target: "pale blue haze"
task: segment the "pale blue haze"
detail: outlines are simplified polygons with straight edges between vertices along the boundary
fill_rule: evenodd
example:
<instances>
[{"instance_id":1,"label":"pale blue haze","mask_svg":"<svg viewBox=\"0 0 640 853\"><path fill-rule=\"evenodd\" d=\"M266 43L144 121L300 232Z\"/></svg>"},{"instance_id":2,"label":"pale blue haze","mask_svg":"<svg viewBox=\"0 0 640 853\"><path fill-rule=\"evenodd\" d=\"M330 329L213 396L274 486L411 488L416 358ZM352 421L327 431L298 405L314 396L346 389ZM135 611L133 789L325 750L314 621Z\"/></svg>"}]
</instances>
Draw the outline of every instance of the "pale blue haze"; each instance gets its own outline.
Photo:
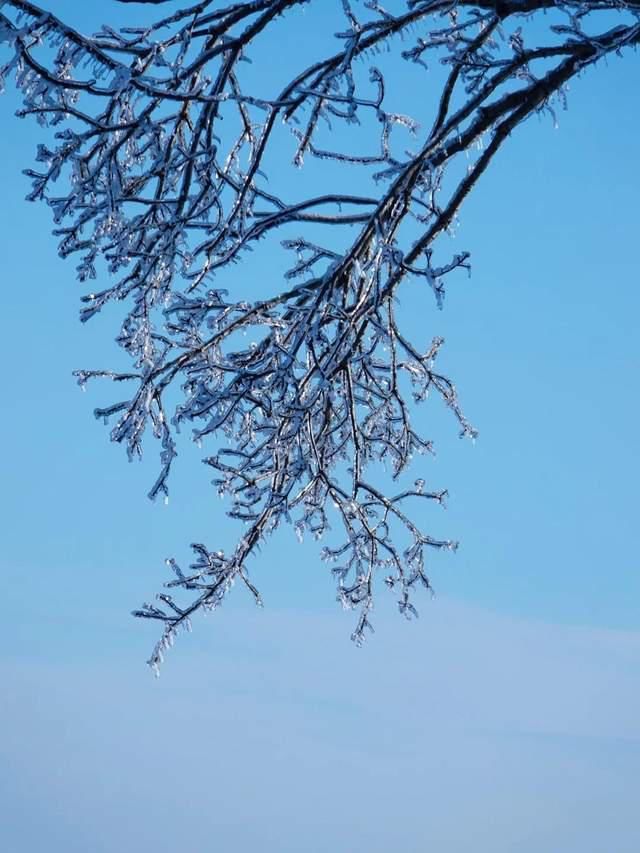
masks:
<instances>
[{"instance_id":1,"label":"pale blue haze","mask_svg":"<svg viewBox=\"0 0 640 853\"><path fill-rule=\"evenodd\" d=\"M2 251L0 571L3 623L0 669L0 850L15 853L140 853L179 851L334 853L635 853L639 850L640 698L640 566L638 551L640 304L638 285L640 86L638 55L629 54L575 82L557 130L549 118L534 119L514 135L463 210L454 248L472 252L473 276L451 281L442 314L429 298L413 332L446 337L443 366L456 379L466 412L481 433L476 446L457 440L454 422L427 407L439 456L425 468L428 480L452 493L448 512L430 516L433 532L462 540L458 555L435 555L430 572L438 597L421 602L419 622L405 624L381 588L375 636L359 651L349 641L354 616L338 611L332 582L313 545L298 546L291 531L280 531L252 568L267 605L259 612L241 590L173 650L158 682L143 668L157 631L127 614L160 587L168 554L186 561L188 542L229 543L233 532L194 448L187 448L176 470L169 507L145 500L157 466L151 448L142 464L130 465L90 413L112 389L96 386L83 395L70 375L74 368L111 366L117 308L83 327L78 322L73 262L58 260L47 208L23 202L39 130L12 117L18 101L11 91L0 99L0 244ZM145 10L51 0L50 9L87 30L103 19L140 20ZM311 10L297 18L290 49L304 50L304 36L322 23L323 14Z\"/></svg>"}]
</instances>

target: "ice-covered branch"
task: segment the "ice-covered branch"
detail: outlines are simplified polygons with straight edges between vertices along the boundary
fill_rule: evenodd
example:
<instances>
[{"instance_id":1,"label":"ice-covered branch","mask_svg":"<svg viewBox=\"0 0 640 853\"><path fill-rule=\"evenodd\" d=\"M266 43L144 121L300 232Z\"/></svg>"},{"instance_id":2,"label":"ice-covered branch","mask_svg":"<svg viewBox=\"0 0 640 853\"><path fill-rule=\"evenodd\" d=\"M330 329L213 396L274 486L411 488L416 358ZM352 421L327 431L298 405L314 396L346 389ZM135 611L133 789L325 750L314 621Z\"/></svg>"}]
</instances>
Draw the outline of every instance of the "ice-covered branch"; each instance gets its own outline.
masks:
<instances>
[{"instance_id":1,"label":"ice-covered branch","mask_svg":"<svg viewBox=\"0 0 640 853\"><path fill-rule=\"evenodd\" d=\"M131 456L141 455L146 432L159 442L161 468L149 496L167 495L179 427L190 424L194 440L212 448L205 461L215 475L214 485L245 530L230 554L194 544L195 560L186 573L171 559L173 579L166 584L184 595L179 602L166 592L135 614L162 623L163 632L149 663L157 667L167 646L198 611L215 608L237 580L261 600L248 574L248 559L260 541L287 521L299 537L332 538L322 554L332 565L341 604L359 611L353 638L360 643L370 626L376 576L383 575L407 618L417 613L411 594L418 585L430 590L426 558L431 549L453 549L456 544L426 533L420 520L425 499L441 506L447 493L418 480L389 490L383 470L395 480L403 479L417 455L433 452L432 441L414 428L413 408L430 394L450 410L462 436L475 436L452 383L436 366L443 340L412 342L397 317L397 291L408 277L426 283L441 308L447 275L469 268L467 252L445 255L443 240L466 198L510 134L534 113L551 112L565 99L567 83L600 59L640 43L640 5L636 2L576 0L412 0L381 3L337 0L326 20L336 30L336 49L291 72L287 83L272 89L246 62L266 63L280 27L295 21L310 0L248 0L224 6L205 0L171 13L137 28L105 27L85 36L40 6L25 0L0 2L0 80L14 79L24 98L20 116L34 115L44 129L29 197L51 206L61 256L75 255L81 283L104 277L107 285L82 296L81 320L87 321L111 301L123 305L125 315L116 340L134 364L130 371L82 370L78 382L107 377L129 393L96 411ZM260 294L245 294L227 272L265 240L275 240L292 259L281 282L266 274ZM427 121L412 116L417 94L406 91L406 113L387 105L400 99L387 68L392 60L418 67L428 81L439 66ZM297 177L312 158L326 169L321 193L273 166L284 150ZM379 68L365 65L381 47L392 54ZM368 176L366 192L349 183L356 172Z\"/></svg>"}]
</instances>

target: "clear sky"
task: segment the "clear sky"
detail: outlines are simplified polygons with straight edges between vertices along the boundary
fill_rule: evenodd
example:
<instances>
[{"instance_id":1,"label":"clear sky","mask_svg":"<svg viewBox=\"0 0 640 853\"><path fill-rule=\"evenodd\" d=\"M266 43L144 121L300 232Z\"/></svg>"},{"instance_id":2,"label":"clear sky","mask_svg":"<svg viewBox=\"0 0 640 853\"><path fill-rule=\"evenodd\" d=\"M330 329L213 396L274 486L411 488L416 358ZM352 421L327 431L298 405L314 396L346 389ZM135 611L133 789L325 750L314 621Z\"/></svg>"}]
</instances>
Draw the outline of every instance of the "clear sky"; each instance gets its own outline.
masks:
<instances>
[{"instance_id":1,"label":"clear sky","mask_svg":"<svg viewBox=\"0 0 640 853\"><path fill-rule=\"evenodd\" d=\"M156 636L156 626L134 621L128 612L160 588L168 554L187 562L187 542L225 543L234 533L192 447L177 467L169 506L145 500L157 466L151 449L141 464L130 465L91 414L94 406L111 401L109 387L80 392L70 371L113 364L115 312L82 327L76 318L79 292L71 262L58 260L48 209L24 202L38 127L12 117L19 102L11 91L0 99L0 238L3 284L0 446L0 575L4 640L0 653L0 849L13 853L163 853L169 851L424 853L636 853L640 848L637 814L640 764L640 570L637 545L639 311L637 266L640 114L639 57L629 53L575 82L558 126L536 117L514 135L463 210L454 248L472 252L473 275L450 283L443 313L428 301L413 330L447 338L442 364L456 381L468 416L481 432L475 447L456 438L455 424L432 413L438 457L428 464L428 478L451 491L449 510L431 521L436 533L462 540L457 555L436 555L430 573L438 597L420 602L421 619L406 624L380 590L375 636L359 651L349 641L354 615L341 613L315 546L298 546L291 531L282 530L252 567L267 606L259 612L239 588L217 615L196 621L194 635L182 637L156 682L143 666ZM297 52L323 23L327 2L296 17L287 44ZM99 22L92 4L50 0L49 8L86 29ZM149 12L104 2L99 19L138 21Z\"/></svg>"}]
</instances>

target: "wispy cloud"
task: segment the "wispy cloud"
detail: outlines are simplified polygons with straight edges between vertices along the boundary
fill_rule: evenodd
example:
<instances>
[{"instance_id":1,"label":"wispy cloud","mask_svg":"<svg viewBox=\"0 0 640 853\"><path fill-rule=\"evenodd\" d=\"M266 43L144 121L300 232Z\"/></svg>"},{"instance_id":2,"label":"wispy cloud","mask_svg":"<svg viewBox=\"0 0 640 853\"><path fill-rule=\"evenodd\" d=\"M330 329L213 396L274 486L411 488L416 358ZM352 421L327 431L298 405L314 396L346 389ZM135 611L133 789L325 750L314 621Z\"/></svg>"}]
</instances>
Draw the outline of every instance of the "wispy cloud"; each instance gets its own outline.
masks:
<instances>
[{"instance_id":1,"label":"wispy cloud","mask_svg":"<svg viewBox=\"0 0 640 853\"><path fill-rule=\"evenodd\" d=\"M46 844L48 851L234 850L299 851L469 851L536 853L540 851L636 853L639 840L634 820L640 760L640 634L527 623L441 600L427 606L420 622L405 626L380 613L377 636L361 651L346 640L347 617L288 611L220 613L199 631L208 644L195 649L186 637L157 683L134 667L129 653L115 652L111 660L42 665L3 661L2 733L2 820L12 853L30 853Z\"/></svg>"}]
</instances>

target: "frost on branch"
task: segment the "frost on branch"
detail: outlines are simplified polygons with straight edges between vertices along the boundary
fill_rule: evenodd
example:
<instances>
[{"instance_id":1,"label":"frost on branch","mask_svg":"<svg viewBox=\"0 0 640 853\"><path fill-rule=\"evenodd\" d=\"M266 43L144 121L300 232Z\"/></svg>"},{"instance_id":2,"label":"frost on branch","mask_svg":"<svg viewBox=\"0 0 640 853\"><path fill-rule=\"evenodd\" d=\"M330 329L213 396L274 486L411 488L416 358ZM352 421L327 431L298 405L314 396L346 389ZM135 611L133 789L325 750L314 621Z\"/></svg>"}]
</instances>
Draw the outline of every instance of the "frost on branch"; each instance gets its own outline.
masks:
<instances>
[{"instance_id":1,"label":"frost on branch","mask_svg":"<svg viewBox=\"0 0 640 853\"><path fill-rule=\"evenodd\" d=\"M397 296L405 279L425 284L442 308L445 279L458 268L469 269L467 252L447 253L446 239L462 203L508 135L531 115L564 106L567 82L603 57L639 43L639 2L390 0L384 7L377 1L322 0L325 25L336 35L332 48L305 67L292 68L288 83L270 91L260 74L288 22L300 27L307 0L248 0L227 5L205 0L153 20L163 0L140 12L143 26L82 35L46 9L25 0L0 1L0 81L14 81L23 95L22 116L34 116L43 128L28 198L51 206L61 256L75 255L80 282L104 281L82 297L81 320L88 321L108 303L119 303L124 315L116 340L132 361L129 371L78 370L77 382L108 378L121 393L97 413L132 458L141 455L145 435L158 440L161 465L149 497L166 496L181 426L207 449L206 463L242 532L230 554L193 544L194 561L185 572L171 559L169 589L134 614L162 622L163 633L149 663L156 669L180 627L190 627L192 614L216 608L237 580L261 600L247 572L247 557L285 520L300 537L325 538L321 557L330 564L342 606L359 611L352 639L360 643L370 627L376 579L395 591L402 614L416 616L413 591L429 587L428 551L456 546L423 530L424 501L442 505L447 492L428 489L422 476L407 488L402 475L433 444L412 425L412 409L430 394L448 407L462 436L475 435L461 409L454 385L437 367L442 339L410 341L399 318ZM291 259L280 285L267 284L253 297L227 272L266 237ZM267 181L274 156L285 149L298 177L311 160L325 170L322 193L291 192L299 180ZM425 75L420 94L405 91L406 111L399 112L395 65ZM426 97L432 114L420 125L412 115ZM390 473L398 488L389 489L381 468Z\"/></svg>"}]
</instances>

